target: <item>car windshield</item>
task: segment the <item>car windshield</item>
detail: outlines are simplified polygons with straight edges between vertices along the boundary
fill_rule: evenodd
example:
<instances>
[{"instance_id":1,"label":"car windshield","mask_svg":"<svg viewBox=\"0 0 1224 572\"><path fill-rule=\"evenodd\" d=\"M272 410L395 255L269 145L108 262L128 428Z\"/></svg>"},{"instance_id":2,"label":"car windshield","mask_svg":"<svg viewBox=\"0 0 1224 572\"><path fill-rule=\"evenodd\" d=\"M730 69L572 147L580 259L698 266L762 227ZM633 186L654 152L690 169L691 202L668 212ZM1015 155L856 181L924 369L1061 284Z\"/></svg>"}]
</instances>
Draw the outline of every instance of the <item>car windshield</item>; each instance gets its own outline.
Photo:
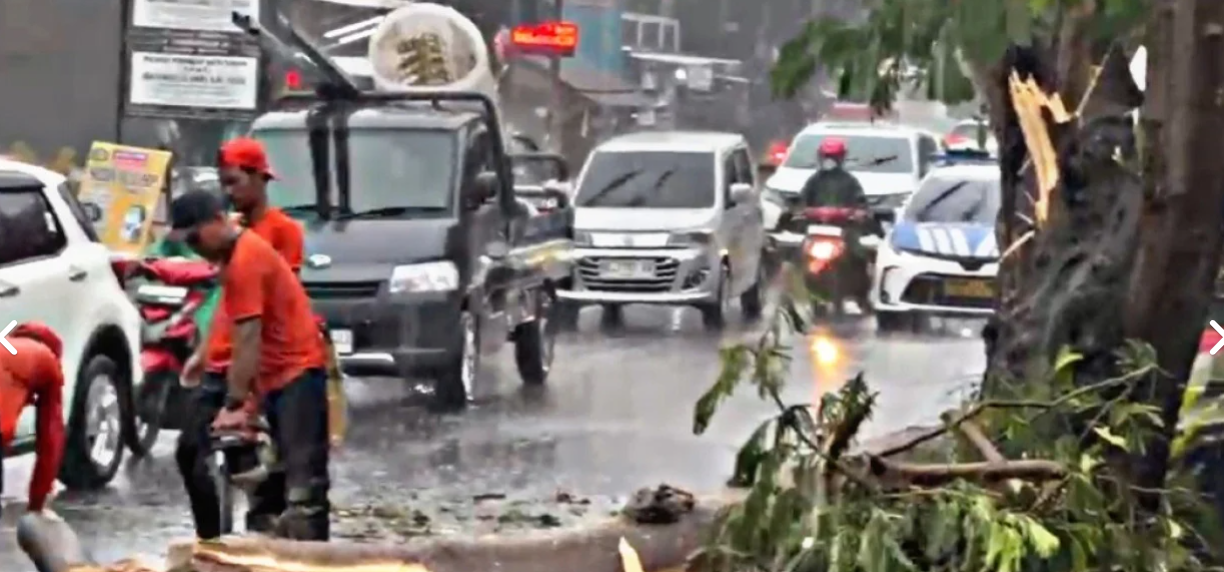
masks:
<instances>
[{"instance_id":1,"label":"car windshield","mask_svg":"<svg viewBox=\"0 0 1224 572\"><path fill-rule=\"evenodd\" d=\"M405 214L427 211L449 212L455 203L453 179L457 154L456 136L452 131L434 130L352 129L349 136L350 180L350 206L353 213L376 211ZM278 177L269 186L270 203L281 208L302 209L316 204L315 187L307 133L300 130L272 130L255 132L255 136L264 142L272 168Z\"/></svg>"},{"instance_id":2,"label":"car windshield","mask_svg":"<svg viewBox=\"0 0 1224 572\"><path fill-rule=\"evenodd\" d=\"M800 169L813 169L818 167L818 149L822 141L830 137L841 139L846 143L847 150L846 169L853 172L890 173L911 173L915 171L912 146L908 138L894 136L874 135L806 134L797 138L783 166Z\"/></svg>"},{"instance_id":3,"label":"car windshield","mask_svg":"<svg viewBox=\"0 0 1224 572\"><path fill-rule=\"evenodd\" d=\"M945 177L931 177L926 180L912 198L903 218L908 221L922 223L970 223L993 224L997 217L1001 199L1001 189L998 179L969 179Z\"/></svg>"},{"instance_id":4,"label":"car windshield","mask_svg":"<svg viewBox=\"0 0 1224 572\"><path fill-rule=\"evenodd\" d=\"M651 208L696 209L714 207L716 198L715 181L715 162L713 153L697 152L605 152L593 153L577 192L575 204L580 207Z\"/></svg>"}]
</instances>

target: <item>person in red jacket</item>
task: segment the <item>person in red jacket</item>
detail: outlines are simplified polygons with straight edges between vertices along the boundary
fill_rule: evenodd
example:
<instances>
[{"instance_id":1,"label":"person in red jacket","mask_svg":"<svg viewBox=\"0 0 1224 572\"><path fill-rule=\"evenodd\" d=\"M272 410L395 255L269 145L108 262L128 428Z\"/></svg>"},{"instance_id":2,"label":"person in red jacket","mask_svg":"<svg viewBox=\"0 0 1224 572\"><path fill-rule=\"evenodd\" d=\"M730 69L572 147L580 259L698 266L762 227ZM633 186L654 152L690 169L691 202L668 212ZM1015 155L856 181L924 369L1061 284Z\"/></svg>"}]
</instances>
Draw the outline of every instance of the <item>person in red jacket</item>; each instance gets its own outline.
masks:
<instances>
[{"instance_id":1,"label":"person in red jacket","mask_svg":"<svg viewBox=\"0 0 1224 572\"><path fill-rule=\"evenodd\" d=\"M51 329L40 323L26 323L15 328L6 338L16 351L15 355L0 347L0 450L6 453L14 437L18 421L24 408L29 405L36 406L36 463L30 484L27 509L31 512L42 512L59 471L65 443L65 430L63 414L63 399L64 379L60 361L62 342ZM3 469L0 465L0 491L3 491Z\"/></svg>"}]
</instances>

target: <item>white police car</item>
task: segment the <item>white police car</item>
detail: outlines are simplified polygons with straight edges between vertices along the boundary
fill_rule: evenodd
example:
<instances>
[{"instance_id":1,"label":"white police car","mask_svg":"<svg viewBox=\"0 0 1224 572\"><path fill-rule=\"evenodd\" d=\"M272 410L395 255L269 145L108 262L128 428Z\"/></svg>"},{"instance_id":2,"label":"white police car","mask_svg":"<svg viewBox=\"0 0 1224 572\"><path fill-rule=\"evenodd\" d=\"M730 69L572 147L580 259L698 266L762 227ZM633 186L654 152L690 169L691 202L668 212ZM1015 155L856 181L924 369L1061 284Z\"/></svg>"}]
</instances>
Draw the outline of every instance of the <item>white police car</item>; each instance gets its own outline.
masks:
<instances>
[{"instance_id":1,"label":"white police car","mask_svg":"<svg viewBox=\"0 0 1224 572\"><path fill-rule=\"evenodd\" d=\"M994 312L995 286L1000 252L995 238L994 227L1001 200L999 168L995 162L978 160L936 168L928 175L900 212L894 226L877 249L871 295L880 331L916 328L924 316L987 316Z\"/></svg>"}]
</instances>

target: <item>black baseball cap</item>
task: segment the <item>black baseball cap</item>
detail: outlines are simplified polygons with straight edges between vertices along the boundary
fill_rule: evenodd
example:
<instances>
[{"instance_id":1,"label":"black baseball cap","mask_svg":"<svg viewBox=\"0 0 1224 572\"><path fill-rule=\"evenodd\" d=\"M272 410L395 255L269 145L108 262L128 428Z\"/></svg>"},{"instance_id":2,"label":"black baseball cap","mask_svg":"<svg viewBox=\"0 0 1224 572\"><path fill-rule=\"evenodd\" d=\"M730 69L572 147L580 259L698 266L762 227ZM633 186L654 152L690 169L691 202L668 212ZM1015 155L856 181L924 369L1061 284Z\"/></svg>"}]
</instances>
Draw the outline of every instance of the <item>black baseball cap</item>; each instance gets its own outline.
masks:
<instances>
[{"instance_id":1,"label":"black baseball cap","mask_svg":"<svg viewBox=\"0 0 1224 572\"><path fill-rule=\"evenodd\" d=\"M223 202L215 193L203 190L191 190L174 199L171 204L170 213L172 233L179 234L190 231L202 224L213 221L224 214L226 210Z\"/></svg>"}]
</instances>

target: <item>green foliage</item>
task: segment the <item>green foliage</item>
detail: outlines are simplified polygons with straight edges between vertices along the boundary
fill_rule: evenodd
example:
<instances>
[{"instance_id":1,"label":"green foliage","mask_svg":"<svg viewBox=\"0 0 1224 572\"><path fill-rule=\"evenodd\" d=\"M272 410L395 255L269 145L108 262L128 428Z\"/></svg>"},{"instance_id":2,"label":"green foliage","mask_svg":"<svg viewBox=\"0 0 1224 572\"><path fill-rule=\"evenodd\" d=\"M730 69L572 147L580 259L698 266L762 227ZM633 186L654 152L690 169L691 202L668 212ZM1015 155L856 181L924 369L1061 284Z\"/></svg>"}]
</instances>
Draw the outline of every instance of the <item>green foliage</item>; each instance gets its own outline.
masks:
<instances>
[{"instance_id":1,"label":"green foliage","mask_svg":"<svg viewBox=\"0 0 1224 572\"><path fill-rule=\"evenodd\" d=\"M1205 570L1189 548L1201 535L1192 524L1197 502L1180 489L1163 491L1155 519L1139 518L1139 493L1127 486L1126 453L1142 447L1148 435L1162 426L1158 409L1130 398L1156 370L1155 354L1147 344L1127 343L1113 357L1120 376L1084 386L1073 373L1086 358L1068 349L1060 352L1042 383L1018 384L1017 388L1036 392L1006 400L967 403L963 411L946 417L944 441L926 465L906 464L903 472L896 461L852 451L849 444L874 407L875 396L860 374L816 405L784 403L781 393L790 358L786 340L802 340L805 328L789 295L780 304L759 339L723 348L723 371L696 407L693 429L699 434L707 428L720 403L739 386L749 386L778 407L778 414L755 429L737 456L731 485L748 488L746 499L725 512L696 561L699 569L719 571L840 572L946 571L1051 572L1095 570ZM1041 477L947 478L935 483L911 475L941 473L982 461L983 451L953 438L957 427L971 419L1007 458L1046 463L1058 470Z\"/></svg>"},{"instance_id":2,"label":"green foliage","mask_svg":"<svg viewBox=\"0 0 1224 572\"><path fill-rule=\"evenodd\" d=\"M776 95L791 98L823 68L836 83L840 97L867 100L880 110L889 107L901 90L924 88L928 97L950 103L970 101L975 95L971 79L964 76L958 55L972 65L988 66L998 60L1010 42L1027 45L1036 39L1052 37L1056 24L1068 12L1087 0L878 0L861 23L849 23L827 18L810 22L802 32L784 45L770 79ZM1092 25L1097 38L1109 40L1128 37L1146 21L1152 0L1102 0L1103 5Z\"/></svg>"}]
</instances>

